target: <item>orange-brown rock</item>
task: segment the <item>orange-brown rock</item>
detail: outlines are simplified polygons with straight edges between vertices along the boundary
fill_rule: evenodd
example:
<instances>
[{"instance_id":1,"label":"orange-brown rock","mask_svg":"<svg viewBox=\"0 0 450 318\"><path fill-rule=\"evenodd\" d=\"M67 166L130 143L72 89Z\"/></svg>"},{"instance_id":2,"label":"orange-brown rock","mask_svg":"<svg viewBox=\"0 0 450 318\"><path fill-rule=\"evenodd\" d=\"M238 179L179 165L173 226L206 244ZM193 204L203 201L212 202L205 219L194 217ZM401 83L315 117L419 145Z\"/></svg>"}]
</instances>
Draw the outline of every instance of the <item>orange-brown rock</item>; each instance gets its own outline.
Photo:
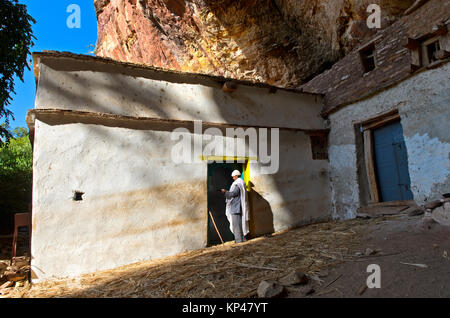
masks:
<instances>
[{"instance_id":1,"label":"orange-brown rock","mask_svg":"<svg viewBox=\"0 0 450 318\"><path fill-rule=\"evenodd\" d=\"M375 3L382 7L383 27L393 23L415 0L211 0L94 0L98 18L98 36L97 55L123 61L142 64L183 71L219 75L232 78L266 82L270 84L285 87L294 87L329 67L353 48L373 34L375 30L368 29L366 22L368 15L366 11L368 4Z\"/></svg>"}]
</instances>

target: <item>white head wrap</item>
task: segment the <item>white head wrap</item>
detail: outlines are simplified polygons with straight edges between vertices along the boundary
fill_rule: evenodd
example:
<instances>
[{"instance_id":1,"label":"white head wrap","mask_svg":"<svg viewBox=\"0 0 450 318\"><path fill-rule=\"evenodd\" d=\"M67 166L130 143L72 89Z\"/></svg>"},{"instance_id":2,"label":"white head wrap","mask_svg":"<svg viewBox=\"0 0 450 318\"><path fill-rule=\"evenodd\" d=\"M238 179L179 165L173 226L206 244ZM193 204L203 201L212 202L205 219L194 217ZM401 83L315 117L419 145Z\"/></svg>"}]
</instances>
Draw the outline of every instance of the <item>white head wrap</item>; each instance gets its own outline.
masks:
<instances>
[{"instance_id":1,"label":"white head wrap","mask_svg":"<svg viewBox=\"0 0 450 318\"><path fill-rule=\"evenodd\" d=\"M237 170L236 170L232 173L232 177L236 177L234 176L240 177L241 176L241 172Z\"/></svg>"}]
</instances>

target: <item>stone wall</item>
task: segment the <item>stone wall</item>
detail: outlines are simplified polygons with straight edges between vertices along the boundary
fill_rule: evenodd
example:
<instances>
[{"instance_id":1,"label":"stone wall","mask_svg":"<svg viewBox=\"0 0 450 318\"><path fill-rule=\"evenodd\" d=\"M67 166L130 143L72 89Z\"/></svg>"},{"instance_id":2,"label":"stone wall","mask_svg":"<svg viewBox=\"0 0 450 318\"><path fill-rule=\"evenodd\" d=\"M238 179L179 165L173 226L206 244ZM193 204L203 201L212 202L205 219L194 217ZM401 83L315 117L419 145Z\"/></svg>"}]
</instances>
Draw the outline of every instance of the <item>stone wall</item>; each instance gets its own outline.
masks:
<instances>
[{"instance_id":1,"label":"stone wall","mask_svg":"<svg viewBox=\"0 0 450 318\"><path fill-rule=\"evenodd\" d=\"M408 37L414 39L433 32L433 28L437 25L444 23L450 19L450 1L431 0L415 11L401 19L385 29L380 31L372 38L375 48L376 69L368 73L364 73L359 51L355 50L337 63L329 70L321 74L306 84L302 88L310 92L325 94L325 103L324 114L326 115L344 106L355 102L388 88L412 75L411 58L410 51L403 46L408 42Z\"/></svg>"},{"instance_id":2,"label":"stone wall","mask_svg":"<svg viewBox=\"0 0 450 318\"><path fill-rule=\"evenodd\" d=\"M332 194L333 218L352 218L361 204L368 201L367 196L367 191L360 180L366 178L363 171L362 176L358 175L358 160L362 159L361 145L357 140L361 138L357 123L365 121L394 109L398 109L401 119L407 149L411 188L416 202L423 203L427 200L440 199L442 193L450 192L450 136L449 132L450 112L450 64L448 63L438 68L422 72L370 98L352 104L329 115L331 125L330 140L330 175L333 190Z\"/></svg>"}]
</instances>

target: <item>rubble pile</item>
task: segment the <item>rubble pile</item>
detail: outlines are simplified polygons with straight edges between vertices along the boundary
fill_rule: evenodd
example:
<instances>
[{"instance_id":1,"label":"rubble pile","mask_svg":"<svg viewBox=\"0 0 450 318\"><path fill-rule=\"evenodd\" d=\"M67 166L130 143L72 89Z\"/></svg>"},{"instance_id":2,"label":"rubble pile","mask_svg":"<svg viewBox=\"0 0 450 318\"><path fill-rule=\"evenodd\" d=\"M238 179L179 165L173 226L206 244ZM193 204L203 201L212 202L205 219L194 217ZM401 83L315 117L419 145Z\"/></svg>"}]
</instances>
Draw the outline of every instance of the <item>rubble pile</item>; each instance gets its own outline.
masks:
<instances>
[{"instance_id":1,"label":"rubble pile","mask_svg":"<svg viewBox=\"0 0 450 318\"><path fill-rule=\"evenodd\" d=\"M259 298L275 298L287 296L299 298L305 297L314 293L315 291L308 276L302 271L296 270L291 272L287 275L276 280L268 280L270 281L263 280L258 287L257 292Z\"/></svg>"},{"instance_id":2,"label":"rubble pile","mask_svg":"<svg viewBox=\"0 0 450 318\"><path fill-rule=\"evenodd\" d=\"M8 261L0 261L0 296L9 294L15 287L19 288L23 287L28 284L28 280L30 271L30 258L25 256L23 257L18 257L13 260L12 264Z\"/></svg>"},{"instance_id":3,"label":"rubble pile","mask_svg":"<svg viewBox=\"0 0 450 318\"><path fill-rule=\"evenodd\" d=\"M404 214L410 216L416 216L424 214L425 210L426 209L416 204L415 201L409 200L411 201L404 201L382 202L369 204L367 207L360 207L357 211L356 217L362 219L367 219L379 217L383 216L396 215Z\"/></svg>"},{"instance_id":4,"label":"rubble pile","mask_svg":"<svg viewBox=\"0 0 450 318\"><path fill-rule=\"evenodd\" d=\"M435 224L440 224L446 226L450 226L450 194L444 194L442 199L430 202L424 205L425 213L423 221L425 229L429 229Z\"/></svg>"},{"instance_id":5,"label":"rubble pile","mask_svg":"<svg viewBox=\"0 0 450 318\"><path fill-rule=\"evenodd\" d=\"M28 230L24 232L19 231L17 239L17 245L16 256L11 263L12 249L13 235L8 235L0 236L0 298L9 297L11 293L18 290L29 286L30 266L30 251Z\"/></svg>"}]
</instances>

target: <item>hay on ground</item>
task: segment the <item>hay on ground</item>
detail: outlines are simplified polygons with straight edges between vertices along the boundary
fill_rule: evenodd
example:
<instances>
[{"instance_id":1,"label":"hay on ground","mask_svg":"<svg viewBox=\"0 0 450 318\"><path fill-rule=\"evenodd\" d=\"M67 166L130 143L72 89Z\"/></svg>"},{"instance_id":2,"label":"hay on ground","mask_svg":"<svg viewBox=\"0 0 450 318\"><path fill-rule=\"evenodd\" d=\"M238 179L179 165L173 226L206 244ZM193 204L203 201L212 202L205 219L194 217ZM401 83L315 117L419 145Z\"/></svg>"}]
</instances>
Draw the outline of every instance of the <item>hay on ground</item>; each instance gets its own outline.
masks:
<instances>
[{"instance_id":1,"label":"hay on ground","mask_svg":"<svg viewBox=\"0 0 450 318\"><path fill-rule=\"evenodd\" d=\"M358 240L358 229L369 222L376 222L376 220L357 220L310 225L294 230L281 232L268 237L260 237L238 245L232 243L185 253L175 256L131 265L81 276L77 278L46 282L25 288L14 289L9 293L8 297L75 297L79 298L90 297L159 297L196 298L209 297L232 298L255 297L258 286L262 280L277 279L288 274L291 270L300 270L319 280L320 272L351 258Z\"/></svg>"}]
</instances>

